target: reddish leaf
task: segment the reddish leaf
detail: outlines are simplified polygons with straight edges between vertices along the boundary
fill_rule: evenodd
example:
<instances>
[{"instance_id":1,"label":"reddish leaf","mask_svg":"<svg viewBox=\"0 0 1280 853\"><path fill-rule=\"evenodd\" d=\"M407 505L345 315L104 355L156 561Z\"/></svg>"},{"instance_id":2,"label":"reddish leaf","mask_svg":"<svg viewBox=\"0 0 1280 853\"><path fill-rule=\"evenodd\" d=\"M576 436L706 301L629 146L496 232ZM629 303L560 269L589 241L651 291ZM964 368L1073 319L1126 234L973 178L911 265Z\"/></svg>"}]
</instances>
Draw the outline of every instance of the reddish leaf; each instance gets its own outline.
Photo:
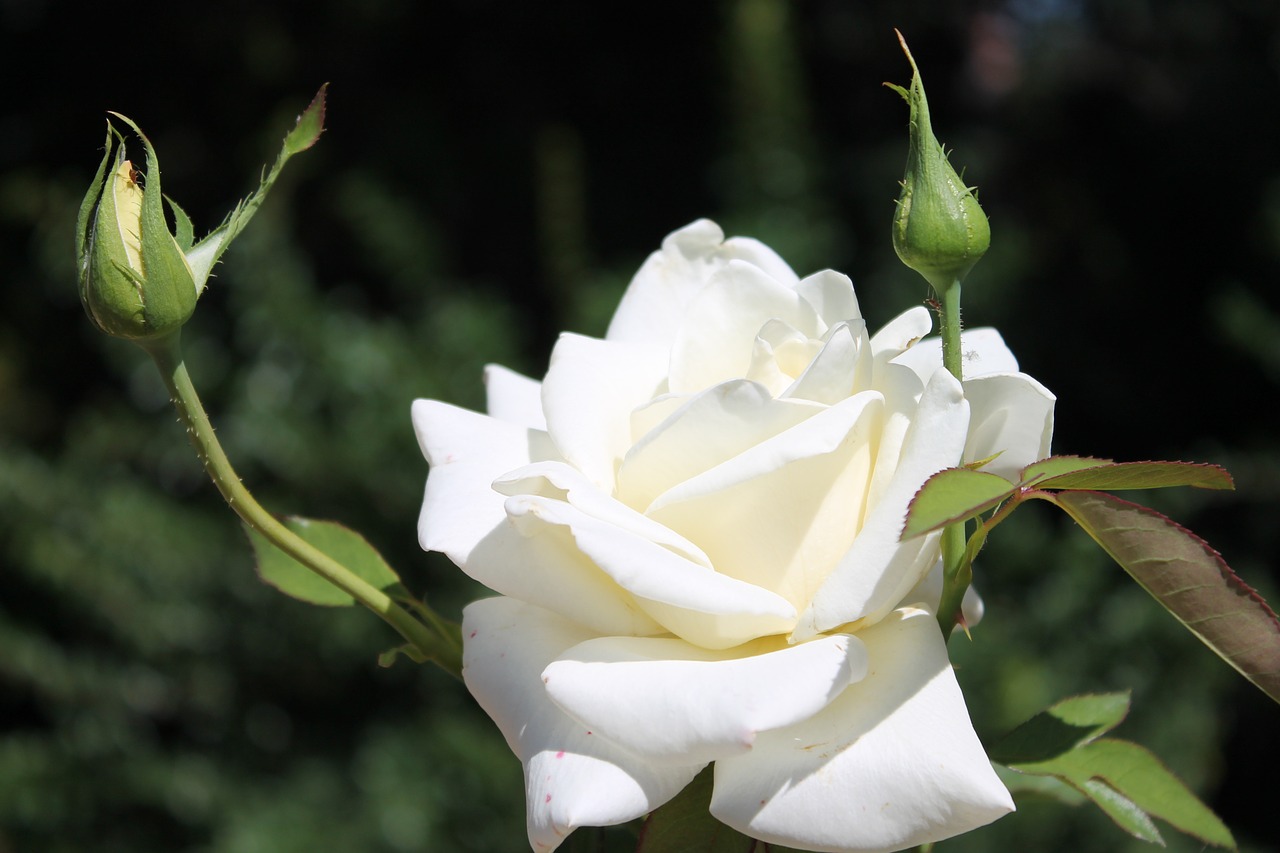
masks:
<instances>
[{"instance_id":1,"label":"reddish leaf","mask_svg":"<svg viewBox=\"0 0 1280 853\"><path fill-rule=\"evenodd\" d=\"M1209 489L1234 489L1234 483L1229 473L1221 467L1213 464L1160 461L1091 464L1055 474L1049 472L1034 484L1037 489L1112 490L1162 488L1176 486L1190 486ZM1023 477L1044 463L1029 466ZM1080 460L1097 463L1102 460Z\"/></svg>"},{"instance_id":2,"label":"reddish leaf","mask_svg":"<svg viewBox=\"0 0 1280 853\"><path fill-rule=\"evenodd\" d=\"M1280 703L1280 620L1257 592L1243 582L1204 540L1154 510L1100 492L1082 491L1034 494L1062 508L1136 580L1209 647L1271 697Z\"/></svg>"}]
</instances>

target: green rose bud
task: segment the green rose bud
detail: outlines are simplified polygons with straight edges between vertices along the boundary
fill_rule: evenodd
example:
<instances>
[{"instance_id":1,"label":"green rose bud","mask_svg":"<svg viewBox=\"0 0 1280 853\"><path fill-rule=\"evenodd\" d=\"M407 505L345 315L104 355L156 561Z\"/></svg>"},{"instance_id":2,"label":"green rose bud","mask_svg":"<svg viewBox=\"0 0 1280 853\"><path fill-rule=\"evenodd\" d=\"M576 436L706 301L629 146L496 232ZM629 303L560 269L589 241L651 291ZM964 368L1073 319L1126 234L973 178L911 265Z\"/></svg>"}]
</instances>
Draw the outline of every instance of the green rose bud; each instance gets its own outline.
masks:
<instances>
[{"instance_id":1,"label":"green rose bud","mask_svg":"<svg viewBox=\"0 0 1280 853\"><path fill-rule=\"evenodd\" d=\"M989 223L971 188L967 187L948 161L946 153L932 132L926 98L919 72L902 35L897 34L914 73L909 89L886 83L906 100L910 108L909 154L893 227L893 244L901 261L927 279L939 295L964 278L989 247L990 239Z\"/></svg>"},{"instance_id":2,"label":"green rose bud","mask_svg":"<svg viewBox=\"0 0 1280 853\"><path fill-rule=\"evenodd\" d=\"M149 141L128 118L120 117L139 136L146 153L146 173L139 173L125 156L124 138L109 124L104 157L81 207L76 228L81 300L92 321L105 333L141 342L161 338L178 330L192 316L200 288L183 251L165 219L157 157ZM181 231L191 227L184 214L170 203Z\"/></svg>"}]
</instances>

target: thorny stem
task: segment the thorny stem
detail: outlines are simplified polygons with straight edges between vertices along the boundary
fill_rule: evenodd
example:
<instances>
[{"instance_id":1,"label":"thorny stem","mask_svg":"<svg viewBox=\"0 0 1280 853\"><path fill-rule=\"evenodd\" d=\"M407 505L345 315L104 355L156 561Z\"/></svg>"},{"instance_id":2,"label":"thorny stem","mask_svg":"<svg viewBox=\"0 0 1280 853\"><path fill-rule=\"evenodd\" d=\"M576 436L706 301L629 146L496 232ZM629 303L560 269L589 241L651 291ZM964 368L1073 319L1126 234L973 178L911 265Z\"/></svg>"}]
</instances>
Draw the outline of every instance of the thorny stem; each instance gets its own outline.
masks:
<instances>
[{"instance_id":1,"label":"thorny stem","mask_svg":"<svg viewBox=\"0 0 1280 853\"><path fill-rule=\"evenodd\" d=\"M461 672L461 654L459 645L437 618L433 621L435 633L387 595L291 531L260 505L240 480L216 438L214 430L192 383L181 354L177 333L143 347L154 360L169 391L172 401L207 472L227 503L248 526L262 535L284 552L358 601L383 619L426 659L431 659L456 677Z\"/></svg>"}]
</instances>

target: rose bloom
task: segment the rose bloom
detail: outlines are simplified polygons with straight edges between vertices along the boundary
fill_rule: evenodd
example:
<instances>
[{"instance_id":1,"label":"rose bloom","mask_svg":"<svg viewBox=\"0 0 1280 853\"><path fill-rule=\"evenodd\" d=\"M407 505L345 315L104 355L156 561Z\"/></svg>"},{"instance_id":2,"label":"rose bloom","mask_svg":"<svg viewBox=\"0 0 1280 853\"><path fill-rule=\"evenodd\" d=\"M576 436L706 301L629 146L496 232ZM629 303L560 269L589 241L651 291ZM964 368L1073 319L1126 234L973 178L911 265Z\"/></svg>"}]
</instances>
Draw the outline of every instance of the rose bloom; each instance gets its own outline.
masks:
<instances>
[{"instance_id":1,"label":"rose bloom","mask_svg":"<svg viewBox=\"0 0 1280 853\"><path fill-rule=\"evenodd\" d=\"M1024 373L994 329L966 331L964 387L943 368L928 309L916 306L869 335L848 277L828 270L800 279L773 251L703 219L669 235L631 281L604 339L563 334L541 384L495 365L486 370L488 416L427 399L414 402L412 421L430 469L419 527L421 546L444 553L473 578L499 594L464 608L464 681L524 765L529 840L536 851L554 850L577 826L617 824L654 811L714 761L713 817L756 839L819 851L897 850L967 832L1014 809L971 725L934 612L938 602L939 534L899 541L909 500L940 469L1000 454L984 468L1007 476L1049 452L1054 396Z\"/></svg>"}]
</instances>

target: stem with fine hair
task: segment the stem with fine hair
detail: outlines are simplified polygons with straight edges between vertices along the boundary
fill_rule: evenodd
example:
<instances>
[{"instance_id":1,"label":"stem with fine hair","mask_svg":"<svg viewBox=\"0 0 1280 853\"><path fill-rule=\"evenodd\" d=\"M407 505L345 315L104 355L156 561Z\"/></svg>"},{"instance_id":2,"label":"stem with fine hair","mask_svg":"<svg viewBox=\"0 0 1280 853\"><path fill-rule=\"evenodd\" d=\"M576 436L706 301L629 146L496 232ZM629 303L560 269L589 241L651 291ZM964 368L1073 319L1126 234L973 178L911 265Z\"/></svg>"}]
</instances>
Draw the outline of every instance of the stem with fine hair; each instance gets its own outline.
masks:
<instances>
[{"instance_id":1,"label":"stem with fine hair","mask_svg":"<svg viewBox=\"0 0 1280 853\"><path fill-rule=\"evenodd\" d=\"M965 558L966 545L965 525L957 522L944 528L941 539L943 566L943 589L937 616L944 638L948 640L955 625L962 620L961 607L964 595L972 580L972 566ZM943 292L938 311L940 320L942 343L943 365L958 381L963 381L960 307L961 283L957 279Z\"/></svg>"},{"instance_id":2,"label":"stem with fine hair","mask_svg":"<svg viewBox=\"0 0 1280 853\"><path fill-rule=\"evenodd\" d=\"M346 593L383 619L426 659L432 660L456 676L462 668L460 647L438 626L438 636L384 592L370 584L339 562L301 538L260 505L241 481L217 440L214 430L192 383L181 353L178 333L143 346L154 360L168 389L173 402L203 465L227 503L246 524L291 557Z\"/></svg>"}]
</instances>

